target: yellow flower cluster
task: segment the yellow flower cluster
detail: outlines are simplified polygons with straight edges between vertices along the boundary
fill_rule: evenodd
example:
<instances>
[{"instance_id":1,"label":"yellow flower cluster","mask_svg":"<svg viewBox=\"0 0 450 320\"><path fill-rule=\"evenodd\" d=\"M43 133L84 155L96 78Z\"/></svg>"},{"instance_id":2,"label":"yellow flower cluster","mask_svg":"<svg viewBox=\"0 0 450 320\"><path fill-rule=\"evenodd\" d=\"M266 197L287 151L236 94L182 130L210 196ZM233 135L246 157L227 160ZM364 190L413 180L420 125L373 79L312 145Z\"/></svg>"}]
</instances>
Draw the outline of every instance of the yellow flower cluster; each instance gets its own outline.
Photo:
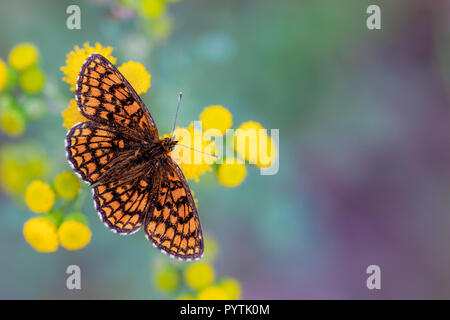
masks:
<instances>
[{"instance_id":1,"label":"yellow flower cluster","mask_svg":"<svg viewBox=\"0 0 450 320\"><path fill-rule=\"evenodd\" d=\"M86 217L77 210L68 214L63 217L63 214L77 197L80 191L80 183L77 177L71 172L63 172L55 177L52 186L41 180L36 180L29 184L25 193L25 201L30 210L41 215L30 219L24 224L23 232L25 240L37 251L42 252L53 252L57 250L59 245L68 250L78 250L84 247L90 242L91 234ZM53 209L58 199L62 202L66 201L58 210Z\"/></svg>"},{"instance_id":2,"label":"yellow flower cluster","mask_svg":"<svg viewBox=\"0 0 450 320\"><path fill-rule=\"evenodd\" d=\"M239 157L256 166L259 168L265 168L270 166L277 154L276 150L272 155L272 147L273 143L271 139L264 130L264 128L260 123L253 121L248 121L241 124L239 128L236 130L234 143L235 149Z\"/></svg>"},{"instance_id":3,"label":"yellow flower cluster","mask_svg":"<svg viewBox=\"0 0 450 320\"><path fill-rule=\"evenodd\" d=\"M116 58L110 55L113 50L111 47L102 47L100 43L95 43L94 47L91 47L87 41L82 48L75 46L73 51L69 52L66 57L66 65L60 68L65 75L66 76L62 79L66 82L71 85L71 90L74 91L76 87L76 82L81 68L84 62L90 54L97 53L102 55L112 63L115 64L116 62Z\"/></svg>"},{"instance_id":4,"label":"yellow flower cluster","mask_svg":"<svg viewBox=\"0 0 450 320\"><path fill-rule=\"evenodd\" d=\"M46 108L45 105L41 99L32 98L31 96L41 92L45 83L45 74L39 66L39 51L32 43L19 43L11 49L8 58L8 65L4 60L0 58L0 128L7 134L13 137L19 137L25 132L27 125L28 119L34 119L42 116ZM15 89L20 86L21 92Z\"/></svg>"},{"instance_id":5,"label":"yellow flower cluster","mask_svg":"<svg viewBox=\"0 0 450 320\"><path fill-rule=\"evenodd\" d=\"M219 183L227 187L235 187L241 184L247 175L247 171L245 163L252 164L260 168L269 167L276 156L277 152L272 152L272 147L273 143L271 137L269 137L261 124L254 121L243 122L234 133L228 131L233 124L231 111L220 105L211 105L204 108L199 118L206 136L212 136L223 135L226 141L232 140L233 144L233 148L236 153L235 157L220 159L223 161L217 161L216 172ZM267 156L262 158L261 154Z\"/></svg>"},{"instance_id":6,"label":"yellow flower cluster","mask_svg":"<svg viewBox=\"0 0 450 320\"><path fill-rule=\"evenodd\" d=\"M39 67L39 51L32 43L21 43L11 49L8 60L12 69L10 71L11 75L15 71L20 72L18 77L21 88L25 93L34 94L41 91L45 83L45 75Z\"/></svg>"},{"instance_id":7,"label":"yellow flower cluster","mask_svg":"<svg viewBox=\"0 0 450 320\"><path fill-rule=\"evenodd\" d=\"M174 160L179 166L185 176L186 179L192 179L198 182L200 176L208 171L212 171L211 165L215 162L216 158L213 156L214 152L214 144L201 130L194 128L194 124L192 122L188 128L176 128L173 134L178 141L178 143L172 152L171 155ZM162 138L170 137L171 134L166 134Z\"/></svg>"},{"instance_id":8,"label":"yellow flower cluster","mask_svg":"<svg viewBox=\"0 0 450 320\"><path fill-rule=\"evenodd\" d=\"M218 246L216 241L210 235L206 235L205 240L205 256L203 262L187 263L178 263L170 264L164 263L155 270L153 279L156 287L161 293L173 295L181 300L233 300L240 299L241 295L241 287L239 282L235 278L227 277L217 279L216 273L212 265Z\"/></svg>"}]
</instances>

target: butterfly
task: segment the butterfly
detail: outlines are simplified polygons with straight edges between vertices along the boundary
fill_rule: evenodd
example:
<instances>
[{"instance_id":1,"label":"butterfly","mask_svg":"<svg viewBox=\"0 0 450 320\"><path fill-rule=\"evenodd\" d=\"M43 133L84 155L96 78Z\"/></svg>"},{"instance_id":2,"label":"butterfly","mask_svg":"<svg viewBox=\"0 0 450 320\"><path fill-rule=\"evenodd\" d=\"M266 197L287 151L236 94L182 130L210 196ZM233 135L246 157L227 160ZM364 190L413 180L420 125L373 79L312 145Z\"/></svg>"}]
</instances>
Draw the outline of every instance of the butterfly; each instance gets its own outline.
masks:
<instances>
[{"instance_id":1,"label":"butterfly","mask_svg":"<svg viewBox=\"0 0 450 320\"><path fill-rule=\"evenodd\" d=\"M171 157L170 153L178 142L173 137L160 139L154 120L142 100L122 74L102 55L96 53L89 56L82 65L77 81L76 90L76 98L79 110L89 121L79 123L73 126L66 136L66 152L69 163L80 178L91 185L95 207L101 219L108 228L117 233L125 235L134 233L143 226L146 237L156 247L164 253L182 260L196 260L202 256L204 248L203 236L195 203L186 180L181 170Z\"/></svg>"}]
</instances>

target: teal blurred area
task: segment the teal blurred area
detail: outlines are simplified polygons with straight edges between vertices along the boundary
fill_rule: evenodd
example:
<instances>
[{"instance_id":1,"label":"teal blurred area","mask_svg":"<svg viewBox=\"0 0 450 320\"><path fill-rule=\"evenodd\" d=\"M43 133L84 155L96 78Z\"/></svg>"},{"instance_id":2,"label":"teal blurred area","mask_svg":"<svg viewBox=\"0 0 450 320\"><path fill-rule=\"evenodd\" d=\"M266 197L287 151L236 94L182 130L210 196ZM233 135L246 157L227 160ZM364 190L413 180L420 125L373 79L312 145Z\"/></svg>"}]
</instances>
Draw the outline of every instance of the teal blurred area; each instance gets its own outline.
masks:
<instances>
[{"instance_id":1,"label":"teal blurred area","mask_svg":"<svg viewBox=\"0 0 450 320\"><path fill-rule=\"evenodd\" d=\"M169 13L173 20L173 32L165 41L157 41L143 32L134 20L113 20L108 13L112 1L78 1L82 14L82 30L67 30L65 9L74 1L26 0L2 0L0 7L0 57L6 59L12 46L23 41L32 42L39 48L48 86L56 100L50 104L47 118L31 123L23 139L41 148L51 161L49 177L69 168L64 153L64 129L61 114L72 95L60 69L69 51L87 41L113 47L119 64L131 60L143 63L152 75L152 86L143 98L162 133L169 133L173 122L178 92L183 90L184 96L178 124L184 126L197 119L203 108L211 104L222 104L232 112L234 125L250 120L258 121L266 128L280 129L279 151L280 167L277 175L265 176L251 167L244 183L235 189L221 187L212 173L202 176L199 183L189 182L196 195L203 230L217 238L220 250L215 266L218 274L231 276L241 281L245 299L387 299L450 298L450 45L450 6L448 1L287 0L283 1L255 0L183 0L169 6ZM151 284L152 260L166 258L150 245L141 231L131 236L121 237L107 230L98 218L86 187L83 211L88 215L93 235L91 243L83 250L71 252L61 249L51 254L36 253L25 241L22 234L23 223L32 216L21 199L13 199L0 192L0 299L165 299ZM70 264L80 265L82 272L82 290L67 290L65 269ZM368 290L366 286L366 267L379 264L382 274L382 290ZM367 6L376 3L381 7L382 30L367 30ZM18 143L16 139L0 134L0 144Z\"/></svg>"}]
</instances>

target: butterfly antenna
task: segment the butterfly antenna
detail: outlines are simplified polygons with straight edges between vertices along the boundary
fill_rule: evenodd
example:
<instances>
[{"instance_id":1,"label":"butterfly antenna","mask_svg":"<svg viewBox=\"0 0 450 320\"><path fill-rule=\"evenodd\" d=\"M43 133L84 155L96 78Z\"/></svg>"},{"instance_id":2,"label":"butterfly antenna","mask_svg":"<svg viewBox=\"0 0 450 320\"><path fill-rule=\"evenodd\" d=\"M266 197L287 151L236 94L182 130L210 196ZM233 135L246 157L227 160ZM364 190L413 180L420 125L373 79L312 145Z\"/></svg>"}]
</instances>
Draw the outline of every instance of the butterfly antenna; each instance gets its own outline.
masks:
<instances>
[{"instance_id":1,"label":"butterfly antenna","mask_svg":"<svg viewBox=\"0 0 450 320\"><path fill-rule=\"evenodd\" d=\"M199 152L203 154L208 155L217 159L218 159L218 156L204 152L200 150L198 150L189 146L178 143L177 144L177 145L188 148L194 151Z\"/></svg>"},{"instance_id":2,"label":"butterfly antenna","mask_svg":"<svg viewBox=\"0 0 450 320\"><path fill-rule=\"evenodd\" d=\"M171 136L171 140L173 137L174 131L176 127L176 123L178 115L179 109L181 104L182 96L183 95L182 92L179 92L178 97L178 101L177 106L176 113L174 121L173 128Z\"/></svg>"}]
</instances>

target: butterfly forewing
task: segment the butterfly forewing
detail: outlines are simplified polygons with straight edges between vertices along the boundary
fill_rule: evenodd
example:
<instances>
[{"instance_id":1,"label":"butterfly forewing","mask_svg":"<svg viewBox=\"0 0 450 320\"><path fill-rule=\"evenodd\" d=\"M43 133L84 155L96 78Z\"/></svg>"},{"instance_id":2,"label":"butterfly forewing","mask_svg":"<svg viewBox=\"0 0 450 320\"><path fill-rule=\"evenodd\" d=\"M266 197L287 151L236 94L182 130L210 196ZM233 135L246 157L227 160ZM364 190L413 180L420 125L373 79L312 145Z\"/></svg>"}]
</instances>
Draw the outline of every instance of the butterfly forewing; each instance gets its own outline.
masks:
<instances>
[{"instance_id":1,"label":"butterfly forewing","mask_svg":"<svg viewBox=\"0 0 450 320\"><path fill-rule=\"evenodd\" d=\"M86 59L81 69L77 82L76 96L81 113L90 120L127 131L131 130L134 135L139 136L143 136L148 133L154 136L158 137L158 132L152 118L137 93L123 76L109 61L99 54L93 54Z\"/></svg>"}]
</instances>

